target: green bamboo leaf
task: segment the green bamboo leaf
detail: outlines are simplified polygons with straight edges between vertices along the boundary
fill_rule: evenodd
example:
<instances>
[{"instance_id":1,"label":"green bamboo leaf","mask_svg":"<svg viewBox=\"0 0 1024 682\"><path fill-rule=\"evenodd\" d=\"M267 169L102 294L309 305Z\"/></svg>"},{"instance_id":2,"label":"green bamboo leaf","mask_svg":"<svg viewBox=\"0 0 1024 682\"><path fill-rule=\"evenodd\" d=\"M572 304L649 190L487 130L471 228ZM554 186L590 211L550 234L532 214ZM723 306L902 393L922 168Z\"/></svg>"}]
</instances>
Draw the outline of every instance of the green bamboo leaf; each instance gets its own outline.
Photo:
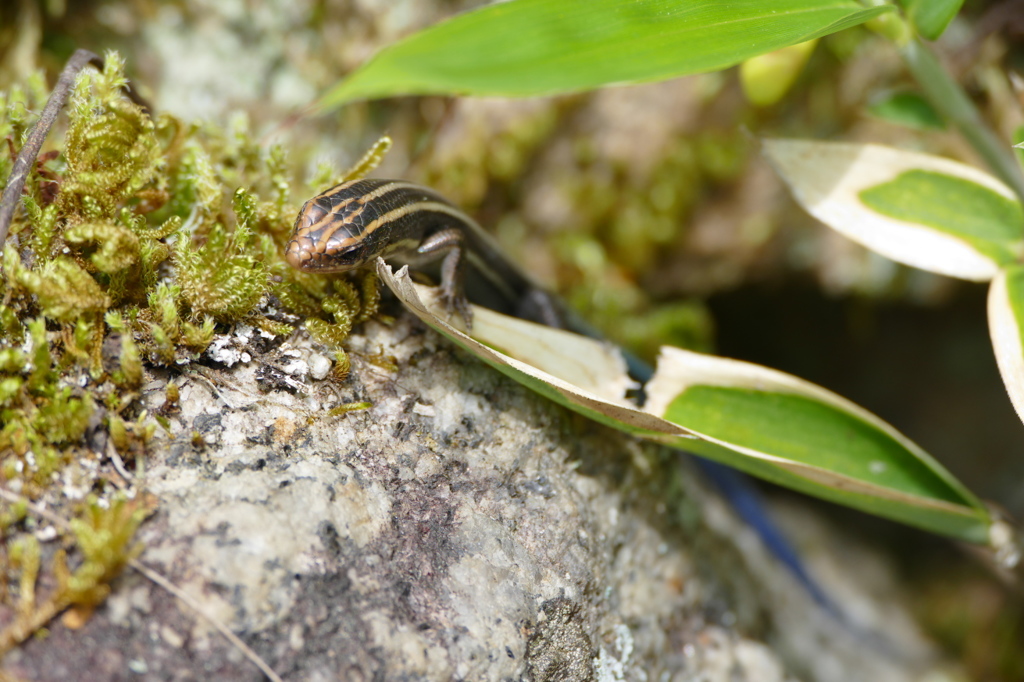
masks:
<instances>
[{"instance_id":1,"label":"green bamboo leaf","mask_svg":"<svg viewBox=\"0 0 1024 682\"><path fill-rule=\"evenodd\" d=\"M905 7L907 15L917 31L928 40L934 40L938 39L958 12L964 0L902 0L901 4Z\"/></svg>"},{"instance_id":2,"label":"green bamboo leaf","mask_svg":"<svg viewBox=\"0 0 1024 682\"><path fill-rule=\"evenodd\" d=\"M325 94L317 106L327 111L349 101L409 94L451 94L501 96L533 96L585 90L611 84L653 81L726 68L749 58L855 26L894 9L890 6L867 8L849 0L749 0L727 3L709 0L513 0L459 15L389 46Z\"/></svg>"},{"instance_id":3,"label":"green bamboo leaf","mask_svg":"<svg viewBox=\"0 0 1024 682\"><path fill-rule=\"evenodd\" d=\"M783 373L757 366L676 349L664 349L655 378L647 384L648 403L641 409L624 399L630 385L620 353L608 344L475 308L472 338L454 327L440 312L433 290L412 284L405 270L395 274L380 260L377 273L410 310L438 332L499 371L540 394L591 419L641 437L704 456L792 489L959 539L996 546L1004 530L973 495L921 449L881 420L836 395Z\"/></svg>"},{"instance_id":4,"label":"green bamboo leaf","mask_svg":"<svg viewBox=\"0 0 1024 682\"><path fill-rule=\"evenodd\" d=\"M1024 216L1013 192L993 177L973 167L938 157L881 146L796 140L764 140L764 152L805 209L828 226L880 254L904 264L961 279L987 281L998 275L1000 268L1024 255Z\"/></svg>"}]
</instances>

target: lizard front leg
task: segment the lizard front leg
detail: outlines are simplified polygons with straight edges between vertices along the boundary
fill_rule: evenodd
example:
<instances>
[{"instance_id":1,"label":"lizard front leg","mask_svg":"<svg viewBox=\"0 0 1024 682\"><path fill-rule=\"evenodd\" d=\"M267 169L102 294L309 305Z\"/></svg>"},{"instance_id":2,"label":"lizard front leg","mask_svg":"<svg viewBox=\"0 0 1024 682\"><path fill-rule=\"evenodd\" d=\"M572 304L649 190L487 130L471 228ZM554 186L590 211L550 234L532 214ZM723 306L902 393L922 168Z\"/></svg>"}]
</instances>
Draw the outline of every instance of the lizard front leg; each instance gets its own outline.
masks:
<instances>
[{"instance_id":1,"label":"lizard front leg","mask_svg":"<svg viewBox=\"0 0 1024 682\"><path fill-rule=\"evenodd\" d=\"M448 228L430 234L421 243L416 251L419 256L443 255L441 266L441 299L449 316L457 312L466 323L467 329L472 327L472 312L465 295L463 287L464 277L464 236L461 230L454 228Z\"/></svg>"}]
</instances>

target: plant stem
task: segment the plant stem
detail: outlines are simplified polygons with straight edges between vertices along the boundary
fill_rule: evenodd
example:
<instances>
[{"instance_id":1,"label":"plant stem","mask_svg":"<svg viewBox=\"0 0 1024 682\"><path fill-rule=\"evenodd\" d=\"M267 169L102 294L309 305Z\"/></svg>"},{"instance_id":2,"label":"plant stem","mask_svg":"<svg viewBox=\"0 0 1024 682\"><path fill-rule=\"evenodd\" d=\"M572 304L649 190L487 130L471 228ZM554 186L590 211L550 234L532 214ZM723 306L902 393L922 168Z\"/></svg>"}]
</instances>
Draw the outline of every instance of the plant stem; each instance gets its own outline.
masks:
<instances>
[{"instance_id":1,"label":"plant stem","mask_svg":"<svg viewBox=\"0 0 1024 682\"><path fill-rule=\"evenodd\" d=\"M99 56L87 50L77 49L66 64L40 116L15 162L0 200L0 246L6 241L9 227L29 173L38 155L39 151L59 113L64 106L72 90L78 73L89 63L103 69L103 61Z\"/></svg>"},{"instance_id":2,"label":"plant stem","mask_svg":"<svg viewBox=\"0 0 1024 682\"><path fill-rule=\"evenodd\" d=\"M901 48L901 53L907 66L925 92L927 97L936 109L954 124L999 178L1013 189L1020 199L1024 202L1024 176L1011 150L1011 142L1000 140L985 124L979 112L960 86L950 75L927 46L916 39L910 39Z\"/></svg>"}]
</instances>

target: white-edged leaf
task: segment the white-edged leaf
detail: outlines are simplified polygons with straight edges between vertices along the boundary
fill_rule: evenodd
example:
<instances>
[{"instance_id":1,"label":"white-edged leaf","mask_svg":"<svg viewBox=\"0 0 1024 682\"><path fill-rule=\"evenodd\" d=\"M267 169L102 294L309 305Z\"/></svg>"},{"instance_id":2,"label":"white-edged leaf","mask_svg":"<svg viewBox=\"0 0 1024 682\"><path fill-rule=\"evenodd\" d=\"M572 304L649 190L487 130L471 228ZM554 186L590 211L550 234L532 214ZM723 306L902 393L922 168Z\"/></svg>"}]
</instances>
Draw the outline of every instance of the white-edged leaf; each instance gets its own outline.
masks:
<instances>
[{"instance_id":1,"label":"white-edged leaf","mask_svg":"<svg viewBox=\"0 0 1024 682\"><path fill-rule=\"evenodd\" d=\"M510 357L595 395L613 402L624 402L627 390L640 387L628 377L627 365L620 350L611 343L600 341L562 330L503 315L475 305L472 337ZM413 283L419 297L435 316L441 316L443 309L437 298L437 289ZM461 319L453 318L448 324L461 327Z\"/></svg>"},{"instance_id":2,"label":"white-edged leaf","mask_svg":"<svg viewBox=\"0 0 1024 682\"><path fill-rule=\"evenodd\" d=\"M889 424L855 404L819 386L780 371L750 363L663 346L655 376L645 387L648 399L644 410L685 425L696 433L734 449L773 458L835 488L858 490L875 496L909 501L914 496L921 498L914 504L950 509L981 506L975 497L921 448Z\"/></svg>"},{"instance_id":3,"label":"white-edged leaf","mask_svg":"<svg viewBox=\"0 0 1024 682\"><path fill-rule=\"evenodd\" d=\"M967 541L989 543L992 520L987 511L970 493L914 444L880 420L852 404L820 388L774 370L666 348L656 376L647 386L653 398L643 410L624 400L623 393L629 386L621 356L606 344L474 307L473 338L450 324L444 311L433 305L434 294L413 284L405 268L395 273L382 261L378 261L378 274L410 311L456 344L523 385L591 419L635 435L707 457L771 481L822 498ZM720 402L709 410L680 420L671 414L697 390ZM775 442L751 440L751 432L768 434ZM734 390L730 403L721 404L722 391ZM764 423L765 405L774 410L769 423ZM748 396L736 393L755 389L753 409ZM850 453L867 453L866 457L850 459ZM698 429L686 421L701 422Z\"/></svg>"},{"instance_id":4,"label":"white-edged leaf","mask_svg":"<svg viewBox=\"0 0 1024 682\"><path fill-rule=\"evenodd\" d=\"M765 154L791 189L798 202L816 218L851 239L891 259L918 268L967 280L988 281L997 275L1001 266L1014 261L1024 250L1024 227L1017 218L1020 208L1012 191L993 177L973 167L939 157L875 145L773 139L763 141Z\"/></svg>"},{"instance_id":5,"label":"white-edged leaf","mask_svg":"<svg viewBox=\"0 0 1024 682\"><path fill-rule=\"evenodd\" d=\"M1024 422L1024 341L1024 266L1013 266L1002 271L991 283L987 302L989 330L998 367L1010 399L1019 418Z\"/></svg>"},{"instance_id":6,"label":"white-edged leaf","mask_svg":"<svg viewBox=\"0 0 1024 682\"><path fill-rule=\"evenodd\" d=\"M409 310L434 329L473 355L520 383L554 401L597 421L631 433L650 434L687 438L691 437L687 430L641 411L624 399L624 390L631 382L623 370L620 378L612 376L615 367L623 367L621 357L608 360L610 366L595 370L594 377L605 377L589 383L589 387L582 387L539 369L532 364L518 360L487 344L504 347L510 346L507 338L489 338L484 343L469 336L452 324L444 310L436 306L433 294L428 301L421 300L417 287L411 280L406 266L394 273L383 260L378 260L377 271L380 277ZM506 325L522 325L523 335L544 327L524 321L511 319L506 321ZM474 305L474 316L499 315ZM602 346L601 342L581 338L573 342L578 344ZM580 347L573 344L568 352L572 353ZM600 357L600 351L594 349L594 355ZM554 330L562 335L577 336ZM515 350L521 354L524 347ZM541 364L551 362L542 359Z\"/></svg>"}]
</instances>

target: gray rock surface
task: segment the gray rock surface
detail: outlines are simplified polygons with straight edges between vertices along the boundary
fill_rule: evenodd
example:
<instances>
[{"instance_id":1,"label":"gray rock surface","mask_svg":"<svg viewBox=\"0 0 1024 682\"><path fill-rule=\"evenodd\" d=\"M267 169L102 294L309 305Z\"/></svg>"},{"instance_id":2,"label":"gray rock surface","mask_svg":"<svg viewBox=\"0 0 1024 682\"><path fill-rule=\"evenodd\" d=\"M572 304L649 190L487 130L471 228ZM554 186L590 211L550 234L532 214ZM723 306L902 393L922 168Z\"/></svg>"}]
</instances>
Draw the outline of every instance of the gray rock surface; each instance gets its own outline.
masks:
<instances>
[{"instance_id":1,"label":"gray rock surface","mask_svg":"<svg viewBox=\"0 0 1024 682\"><path fill-rule=\"evenodd\" d=\"M371 321L351 340L352 374L343 382L314 380L302 366L320 366L323 355L300 334L268 353L250 348L251 360L223 370L193 364L180 378L181 411L171 416L174 437L162 436L146 466L145 487L159 498L159 511L143 526L144 562L167 575L251 646L286 680L758 680L916 680L936 671L935 655L901 606L886 565L799 510L785 515L817 572L858 627L845 626L821 610L697 476L693 464L674 452L640 443L550 404L459 351L405 314L389 327ZM137 574L129 571L94 617L75 633L55 622L47 639L30 641L5 660L6 671L32 680L260 680L262 675L201 618ZM333 418L325 413L330 406L367 400L373 407ZM164 402L165 377L147 385L144 398L154 408ZM274 368L292 371L291 384L258 382Z\"/></svg>"}]
</instances>

